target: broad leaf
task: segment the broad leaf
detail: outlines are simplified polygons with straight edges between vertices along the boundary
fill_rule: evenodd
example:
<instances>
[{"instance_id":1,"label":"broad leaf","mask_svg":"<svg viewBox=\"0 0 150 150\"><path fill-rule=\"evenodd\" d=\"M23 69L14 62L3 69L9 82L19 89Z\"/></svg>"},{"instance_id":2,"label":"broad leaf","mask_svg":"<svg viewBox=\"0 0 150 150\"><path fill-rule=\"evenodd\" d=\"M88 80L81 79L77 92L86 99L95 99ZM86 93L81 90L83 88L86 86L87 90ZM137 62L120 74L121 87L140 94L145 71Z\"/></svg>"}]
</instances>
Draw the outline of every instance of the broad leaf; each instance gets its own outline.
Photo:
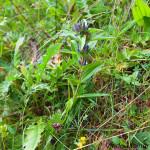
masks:
<instances>
[{"instance_id":1,"label":"broad leaf","mask_svg":"<svg viewBox=\"0 0 150 150\"><path fill-rule=\"evenodd\" d=\"M80 42L80 51L81 49L81 52L84 47L86 40L86 36L85 35L80 39L79 44Z\"/></svg>"},{"instance_id":2,"label":"broad leaf","mask_svg":"<svg viewBox=\"0 0 150 150\"><path fill-rule=\"evenodd\" d=\"M55 45L51 45L47 50L46 56L43 56L43 64L39 65L38 68L38 72L40 70L41 71L39 75L37 75L37 82L38 84L40 80L45 68L46 68L46 66L48 62L52 57L54 55L58 52L55 51L59 50L62 44L59 43Z\"/></svg>"},{"instance_id":3,"label":"broad leaf","mask_svg":"<svg viewBox=\"0 0 150 150\"><path fill-rule=\"evenodd\" d=\"M90 78L90 77L98 71L100 71L102 66L104 65L99 63L98 63L95 63L85 66L88 67L83 73L81 78L81 82L83 82Z\"/></svg>"},{"instance_id":4,"label":"broad leaf","mask_svg":"<svg viewBox=\"0 0 150 150\"><path fill-rule=\"evenodd\" d=\"M41 135L44 130L45 125L44 124L42 121L43 120L39 120L36 125L31 125L29 126L26 134L27 134L26 139L25 137L25 141L23 145L23 146L25 150L34 150L37 146L40 141Z\"/></svg>"},{"instance_id":5,"label":"broad leaf","mask_svg":"<svg viewBox=\"0 0 150 150\"><path fill-rule=\"evenodd\" d=\"M134 18L138 25L143 26L150 26L148 23L150 19L149 16L150 18L150 8L146 5L148 4L146 4L141 0L135 0L135 4L133 8L133 14Z\"/></svg>"}]
</instances>

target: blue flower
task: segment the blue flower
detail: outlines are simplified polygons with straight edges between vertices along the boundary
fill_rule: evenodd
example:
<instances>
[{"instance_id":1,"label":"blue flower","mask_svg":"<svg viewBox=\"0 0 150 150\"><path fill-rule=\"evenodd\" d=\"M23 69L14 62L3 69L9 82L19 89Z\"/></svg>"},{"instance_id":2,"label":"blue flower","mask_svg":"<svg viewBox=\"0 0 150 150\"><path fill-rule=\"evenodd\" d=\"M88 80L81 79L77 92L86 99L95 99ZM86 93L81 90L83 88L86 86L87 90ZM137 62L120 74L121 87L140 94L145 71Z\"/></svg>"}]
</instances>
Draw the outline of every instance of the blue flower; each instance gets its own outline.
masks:
<instances>
[{"instance_id":1,"label":"blue flower","mask_svg":"<svg viewBox=\"0 0 150 150\"><path fill-rule=\"evenodd\" d=\"M86 64L86 59L84 59L82 65L83 66L87 65Z\"/></svg>"},{"instance_id":2,"label":"blue flower","mask_svg":"<svg viewBox=\"0 0 150 150\"><path fill-rule=\"evenodd\" d=\"M86 44L84 47L84 52L86 53L88 50L89 49L89 45Z\"/></svg>"},{"instance_id":3,"label":"blue flower","mask_svg":"<svg viewBox=\"0 0 150 150\"><path fill-rule=\"evenodd\" d=\"M89 25L85 26L85 22L81 23L80 21L79 23L75 23L74 25L74 29L73 27L72 30L79 33L87 31L89 27Z\"/></svg>"},{"instance_id":4,"label":"blue flower","mask_svg":"<svg viewBox=\"0 0 150 150\"><path fill-rule=\"evenodd\" d=\"M77 48L78 53L82 53L81 52L79 48L79 44L78 46L78 50Z\"/></svg>"}]
</instances>

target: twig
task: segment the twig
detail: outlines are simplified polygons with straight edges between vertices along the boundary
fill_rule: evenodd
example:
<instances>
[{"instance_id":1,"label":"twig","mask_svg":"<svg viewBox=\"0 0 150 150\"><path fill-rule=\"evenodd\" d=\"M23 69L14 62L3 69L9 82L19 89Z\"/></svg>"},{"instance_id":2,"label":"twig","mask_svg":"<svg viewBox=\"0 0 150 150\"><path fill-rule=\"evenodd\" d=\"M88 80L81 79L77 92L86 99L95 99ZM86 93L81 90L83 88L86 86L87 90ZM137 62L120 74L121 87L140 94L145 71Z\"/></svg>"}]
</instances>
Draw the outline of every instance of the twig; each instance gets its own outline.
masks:
<instances>
[{"instance_id":1,"label":"twig","mask_svg":"<svg viewBox=\"0 0 150 150\"><path fill-rule=\"evenodd\" d=\"M129 133L130 133L140 130L145 129L150 127L150 126L146 126L148 127L144 127L140 129L137 129L127 132L121 134L115 135L111 137L104 139L99 140L90 144L88 144L82 147L83 148L96 144L107 140L111 139L115 137L117 137L128 134ZM74 149L77 150L81 148L76 148L78 149Z\"/></svg>"},{"instance_id":2,"label":"twig","mask_svg":"<svg viewBox=\"0 0 150 150\"><path fill-rule=\"evenodd\" d=\"M113 114L115 115L111 117L107 120L101 125L100 125L97 130L96 130L93 134L96 132L98 132L96 131L98 130L107 123L121 112L125 110L125 108L126 108L139 98L141 96L150 88L150 86L145 90L132 101L118 112L115 114ZM89 139L91 137L90 135Z\"/></svg>"}]
</instances>

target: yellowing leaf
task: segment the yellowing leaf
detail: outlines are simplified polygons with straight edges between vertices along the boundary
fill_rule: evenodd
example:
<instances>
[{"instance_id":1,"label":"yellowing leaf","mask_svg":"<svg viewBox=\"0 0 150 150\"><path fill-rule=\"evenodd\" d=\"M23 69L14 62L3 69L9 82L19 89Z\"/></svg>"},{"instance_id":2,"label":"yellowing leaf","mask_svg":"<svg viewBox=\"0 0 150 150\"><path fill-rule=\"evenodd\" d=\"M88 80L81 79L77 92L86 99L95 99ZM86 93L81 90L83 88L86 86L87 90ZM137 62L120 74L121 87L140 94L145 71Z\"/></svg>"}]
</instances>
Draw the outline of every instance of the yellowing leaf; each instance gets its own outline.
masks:
<instances>
[{"instance_id":1,"label":"yellowing leaf","mask_svg":"<svg viewBox=\"0 0 150 150\"><path fill-rule=\"evenodd\" d=\"M8 50L10 48L6 46L3 47L4 50Z\"/></svg>"},{"instance_id":2,"label":"yellowing leaf","mask_svg":"<svg viewBox=\"0 0 150 150\"><path fill-rule=\"evenodd\" d=\"M123 69L125 69L129 66L125 63L119 63L116 68L116 70L121 71Z\"/></svg>"}]
</instances>

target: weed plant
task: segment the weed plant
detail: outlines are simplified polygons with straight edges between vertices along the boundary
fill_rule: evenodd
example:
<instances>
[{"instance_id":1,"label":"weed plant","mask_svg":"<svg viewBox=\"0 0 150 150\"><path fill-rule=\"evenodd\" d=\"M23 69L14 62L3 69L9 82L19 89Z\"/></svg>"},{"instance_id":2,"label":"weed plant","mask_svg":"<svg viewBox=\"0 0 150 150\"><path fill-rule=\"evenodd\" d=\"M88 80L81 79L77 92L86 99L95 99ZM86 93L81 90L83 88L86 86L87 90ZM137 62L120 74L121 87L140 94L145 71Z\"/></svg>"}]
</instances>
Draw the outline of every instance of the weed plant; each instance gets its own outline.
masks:
<instances>
[{"instance_id":1,"label":"weed plant","mask_svg":"<svg viewBox=\"0 0 150 150\"><path fill-rule=\"evenodd\" d=\"M15 150L59 150L74 149L97 150L111 149L115 150L130 149L150 149L150 83L150 55L149 44L150 38L148 30L139 26L139 22L133 18L132 8L136 6L133 0L128 1L124 0L55 0L1 0L0 3L0 149L6 150L10 149ZM141 0L136 0L137 3L141 3Z\"/></svg>"}]
</instances>

